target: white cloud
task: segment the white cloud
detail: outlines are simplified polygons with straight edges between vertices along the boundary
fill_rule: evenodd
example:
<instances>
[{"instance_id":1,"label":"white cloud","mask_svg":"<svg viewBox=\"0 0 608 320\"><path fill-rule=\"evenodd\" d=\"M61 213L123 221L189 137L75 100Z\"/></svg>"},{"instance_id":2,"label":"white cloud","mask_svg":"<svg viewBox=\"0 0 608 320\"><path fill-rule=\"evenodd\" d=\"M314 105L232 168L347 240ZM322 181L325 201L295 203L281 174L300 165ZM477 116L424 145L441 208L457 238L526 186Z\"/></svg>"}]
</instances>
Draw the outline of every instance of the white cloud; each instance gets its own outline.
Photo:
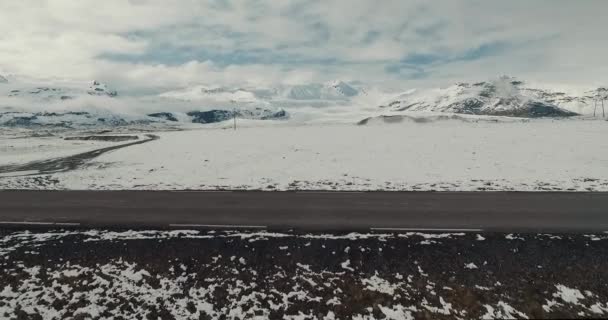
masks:
<instances>
[{"instance_id":1,"label":"white cloud","mask_svg":"<svg viewBox=\"0 0 608 320\"><path fill-rule=\"evenodd\" d=\"M101 79L112 84L116 87L138 91L153 88L161 91L198 84L234 85L239 86L253 85L270 87L274 84L281 83L290 84L314 82L320 79L334 79L345 74L329 70L320 71L313 68L284 70L283 66L254 64L242 65L231 65L224 67L220 67L209 61L191 61L177 66L138 64L115 63L106 61L102 63L103 69L96 72L94 78Z\"/></svg>"},{"instance_id":2,"label":"white cloud","mask_svg":"<svg viewBox=\"0 0 608 320\"><path fill-rule=\"evenodd\" d=\"M430 85L468 79L483 79L503 73L540 81L600 84L608 72L604 15L608 8L608 2L601 0L574 1L556 0L523 1L441 0L432 2L419 0L388 0L380 2L369 0L297 0L291 1L199 0L105 0L23 0L0 1L0 73L21 74L36 77L52 77L85 79L100 78L117 86L137 89L178 87L194 83L245 83L265 85L280 82L295 83L339 78L407 85ZM434 57L431 61L413 61L402 72L395 72L404 58L416 55ZM116 53L129 59L116 60Z\"/></svg>"}]
</instances>

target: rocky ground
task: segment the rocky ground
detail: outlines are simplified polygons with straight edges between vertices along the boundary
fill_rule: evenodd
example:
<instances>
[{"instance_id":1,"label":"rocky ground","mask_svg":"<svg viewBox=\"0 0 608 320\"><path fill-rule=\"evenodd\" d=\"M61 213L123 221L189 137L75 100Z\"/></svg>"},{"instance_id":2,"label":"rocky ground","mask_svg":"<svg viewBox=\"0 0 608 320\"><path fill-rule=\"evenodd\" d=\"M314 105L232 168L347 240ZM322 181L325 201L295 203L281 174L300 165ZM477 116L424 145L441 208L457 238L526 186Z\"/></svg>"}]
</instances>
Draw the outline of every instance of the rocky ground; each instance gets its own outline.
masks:
<instances>
[{"instance_id":1,"label":"rocky ground","mask_svg":"<svg viewBox=\"0 0 608 320\"><path fill-rule=\"evenodd\" d=\"M304 234L257 232L82 230L31 230L3 229L0 235L0 319L347 319L367 319L572 318L607 317L608 311L608 235L543 235L454 233L450 234Z\"/></svg>"}]
</instances>

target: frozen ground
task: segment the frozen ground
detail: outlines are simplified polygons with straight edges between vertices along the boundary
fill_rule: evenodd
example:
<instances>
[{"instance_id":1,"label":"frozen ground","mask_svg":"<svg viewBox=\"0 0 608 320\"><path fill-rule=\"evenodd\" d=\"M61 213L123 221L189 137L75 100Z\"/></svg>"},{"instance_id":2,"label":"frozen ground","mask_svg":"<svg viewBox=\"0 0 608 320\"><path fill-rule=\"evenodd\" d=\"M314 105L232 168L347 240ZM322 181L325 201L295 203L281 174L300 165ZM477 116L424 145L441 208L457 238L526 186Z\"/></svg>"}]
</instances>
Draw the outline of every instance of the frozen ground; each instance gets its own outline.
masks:
<instances>
[{"instance_id":1,"label":"frozen ground","mask_svg":"<svg viewBox=\"0 0 608 320\"><path fill-rule=\"evenodd\" d=\"M463 319L546 318L605 318L608 314L608 239L607 235L446 234L318 234L177 231L66 231L25 231L0 229L0 318L7 319L345 319Z\"/></svg>"},{"instance_id":2,"label":"frozen ground","mask_svg":"<svg viewBox=\"0 0 608 320\"><path fill-rule=\"evenodd\" d=\"M361 190L519 190L608 191L608 122L597 120L519 120L483 117L472 120L429 118L423 122L406 118L399 122L371 119L366 125L340 124L293 125L277 123L260 127L257 122L241 122L238 131L229 130L231 123L214 124L203 129L156 133L161 139L102 154L78 169L66 172L22 177L20 173L6 172L0 176L0 189L237 189L290 190L298 189ZM114 144L102 142L74 141L67 142L55 137L26 139L1 139L0 169L6 165L77 153L100 145L109 146Z\"/></svg>"}]
</instances>

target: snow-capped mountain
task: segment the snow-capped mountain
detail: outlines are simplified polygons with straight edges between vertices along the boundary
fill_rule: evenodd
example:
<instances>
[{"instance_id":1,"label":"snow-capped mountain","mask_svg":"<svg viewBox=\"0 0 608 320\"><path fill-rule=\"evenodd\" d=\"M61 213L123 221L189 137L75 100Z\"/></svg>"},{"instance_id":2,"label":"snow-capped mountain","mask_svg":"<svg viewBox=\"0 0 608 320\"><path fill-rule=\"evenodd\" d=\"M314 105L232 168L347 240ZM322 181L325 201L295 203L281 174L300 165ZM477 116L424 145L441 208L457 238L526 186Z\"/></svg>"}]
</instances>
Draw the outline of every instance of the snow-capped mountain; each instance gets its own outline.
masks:
<instances>
[{"instance_id":1,"label":"snow-capped mountain","mask_svg":"<svg viewBox=\"0 0 608 320\"><path fill-rule=\"evenodd\" d=\"M166 92L159 95L160 97L165 98L187 101L197 101L206 100L228 102L234 101L235 102L254 102L259 101L259 99L254 92L246 90L247 89L237 88L233 89L219 86L209 86L200 85L192 87L173 91Z\"/></svg>"},{"instance_id":2,"label":"snow-capped mountain","mask_svg":"<svg viewBox=\"0 0 608 320\"><path fill-rule=\"evenodd\" d=\"M241 104L253 95L241 90L229 91L219 87L200 87L187 91L175 92L176 99L170 93L160 97L120 97L115 90L108 89L107 85L96 81L88 83L55 83L49 86L39 82L16 82L9 85L0 87L0 126L36 129L37 128L54 128L58 129L114 127L132 125L140 125L188 123L209 123L225 121L235 116L240 119L271 120L288 118L287 112L281 109L257 105ZM229 101L233 99L240 103L235 105L215 103L223 99ZM189 95L194 100L179 100ZM174 101L166 101L162 99L171 99Z\"/></svg>"},{"instance_id":3,"label":"snow-capped mountain","mask_svg":"<svg viewBox=\"0 0 608 320\"><path fill-rule=\"evenodd\" d=\"M1 75L0 76L0 84L4 83L8 83L8 79Z\"/></svg>"},{"instance_id":4,"label":"snow-capped mountain","mask_svg":"<svg viewBox=\"0 0 608 320\"><path fill-rule=\"evenodd\" d=\"M599 87L593 90L590 90L578 95L574 94L569 94L564 92L547 90L532 88L521 88L521 91L528 95L555 105L561 108L580 114L592 114L596 103L601 106L601 100L608 100L608 89Z\"/></svg>"},{"instance_id":5,"label":"snow-capped mountain","mask_svg":"<svg viewBox=\"0 0 608 320\"><path fill-rule=\"evenodd\" d=\"M282 98L298 100L347 100L359 95L359 90L347 83L342 81L334 81L329 83L319 84L293 85L282 89Z\"/></svg>"},{"instance_id":6,"label":"snow-capped mountain","mask_svg":"<svg viewBox=\"0 0 608 320\"><path fill-rule=\"evenodd\" d=\"M84 96L98 96L115 97L118 95L117 91L108 89L107 85L101 83L97 81L93 81L88 85L85 83L71 83L63 85L58 84L48 85L44 83L15 82L11 82L0 91L3 96L19 98L31 100L32 102L39 101L47 102L52 101L73 99Z\"/></svg>"},{"instance_id":7,"label":"snow-capped mountain","mask_svg":"<svg viewBox=\"0 0 608 320\"><path fill-rule=\"evenodd\" d=\"M90 95L107 96L112 97L116 97L118 94L116 90L109 90L106 84L103 84L97 81L93 81L92 85L90 86L88 91L86 92Z\"/></svg>"},{"instance_id":8,"label":"snow-capped mountain","mask_svg":"<svg viewBox=\"0 0 608 320\"><path fill-rule=\"evenodd\" d=\"M354 86L343 81L333 81L326 83L317 83L294 85L286 85L269 88L245 88L241 87L233 88L228 87L199 85L183 89L166 92L159 95L159 97L187 101L208 101L229 102L262 103L272 101L283 101L287 100L304 101L344 101L349 100L361 94L362 91Z\"/></svg>"},{"instance_id":9,"label":"snow-capped mountain","mask_svg":"<svg viewBox=\"0 0 608 320\"><path fill-rule=\"evenodd\" d=\"M43 81L25 81L12 75L8 82L0 84L0 126L35 128L44 127L68 128L112 127L128 125L199 123L204 124L229 120L233 117L257 120L289 120L293 122L306 122L357 121L366 117L406 115L412 112L423 112L522 117L565 117L592 114L595 102L600 97L608 98L608 89L600 88L580 94L568 93L532 87L514 78L503 77L490 81L474 83L459 83L446 88L434 89L409 90L399 94L388 93L380 87L369 87L357 82L338 81L297 85L278 85L274 87L231 87L199 85L148 96L120 95L99 81L85 82L55 81L50 84Z\"/></svg>"},{"instance_id":10,"label":"snow-capped mountain","mask_svg":"<svg viewBox=\"0 0 608 320\"><path fill-rule=\"evenodd\" d=\"M423 111L481 115L509 116L522 117L563 117L574 116L579 113L572 110L572 103L588 103L583 97L571 97L564 94L536 89L525 88L524 83L513 78L507 77L502 77L496 80L476 83L459 83L444 89L414 90L406 91L380 106L393 112L408 111Z\"/></svg>"}]
</instances>

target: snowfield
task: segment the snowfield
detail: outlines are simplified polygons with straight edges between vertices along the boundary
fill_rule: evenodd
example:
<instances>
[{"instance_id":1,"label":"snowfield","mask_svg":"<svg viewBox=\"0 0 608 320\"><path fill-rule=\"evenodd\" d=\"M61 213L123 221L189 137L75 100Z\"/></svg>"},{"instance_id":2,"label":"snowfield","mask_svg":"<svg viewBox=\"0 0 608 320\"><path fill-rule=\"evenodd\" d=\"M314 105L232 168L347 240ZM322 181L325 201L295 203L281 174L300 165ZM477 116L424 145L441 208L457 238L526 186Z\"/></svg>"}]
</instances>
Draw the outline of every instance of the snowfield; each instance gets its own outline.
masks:
<instances>
[{"instance_id":1,"label":"snowfield","mask_svg":"<svg viewBox=\"0 0 608 320\"><path fill-rule=\"evenodd\" d=\"M494 118L494 122L485 117L458 119L429 117L425 122L405 118L393 123L374 118L365 125L342 124L290 125L278 122L271 126L260 126L258 121L241 121L238 131L231 130L231 122L216 124L203 129L155 133L160 139L102 154L76 170L44 176L59 181L51 187L45 185L38 187L30 182L32 177L6 173L0 179L0 188L116 189L234 189L291 190L297 189L334 190L515 190L608 191L608 123L600 120L570 120ZM0 167L12 163L36 160L42 157L37 152L25 153L18 147L11 153L11 146L19 140L2 139L2 153ZM57 138L38 138L50 145L58 145ZM57 156L76 151L73 146L66 146L69 151L60 151Z\"/></svg>"}]
</instances>

